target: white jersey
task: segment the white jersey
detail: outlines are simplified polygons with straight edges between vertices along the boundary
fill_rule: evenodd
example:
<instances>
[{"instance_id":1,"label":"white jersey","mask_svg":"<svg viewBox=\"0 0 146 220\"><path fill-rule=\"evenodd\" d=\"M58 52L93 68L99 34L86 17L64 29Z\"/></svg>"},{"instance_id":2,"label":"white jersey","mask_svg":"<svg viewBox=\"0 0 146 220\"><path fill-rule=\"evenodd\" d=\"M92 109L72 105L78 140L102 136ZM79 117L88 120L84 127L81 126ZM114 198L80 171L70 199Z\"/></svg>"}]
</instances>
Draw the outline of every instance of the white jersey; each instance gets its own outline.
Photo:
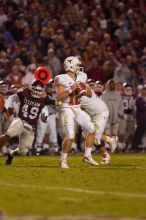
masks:
<instances>
[{"instance_id":1,"label":"white jersey","mask_svg":"<svg viewBox=\"0 0 146 220\"><path fill-rule=\"evenodd\" d=\"M93 90L92 92L92 97L90 98L86 96L82 96L81 101L81 108L85 111L90 115L92 116L98 114L100 114L105 111L109 109L108 108L104 101L95 94Z\"/></svg>"},{"instance_id":2,"label":"white jersey","mask_svg":"<svg viewBox=\"0 0 146 220\"><path fill-rule=\"evenodd\" d=\"M68 74L62 74L55 77L55 81L56 85L63 85L65 89L70 88L68 87L74 86L72 85L76 82L75 81L83 82L83 83L87 81L87 77L86 73L81 72L77 75L76 80L72 79ZM77 94L71 93L68 97L63 100L62 101L62 105L60 106L65 107L76 107L80 106L80 96Z\"/></svg>"}]
</instances>

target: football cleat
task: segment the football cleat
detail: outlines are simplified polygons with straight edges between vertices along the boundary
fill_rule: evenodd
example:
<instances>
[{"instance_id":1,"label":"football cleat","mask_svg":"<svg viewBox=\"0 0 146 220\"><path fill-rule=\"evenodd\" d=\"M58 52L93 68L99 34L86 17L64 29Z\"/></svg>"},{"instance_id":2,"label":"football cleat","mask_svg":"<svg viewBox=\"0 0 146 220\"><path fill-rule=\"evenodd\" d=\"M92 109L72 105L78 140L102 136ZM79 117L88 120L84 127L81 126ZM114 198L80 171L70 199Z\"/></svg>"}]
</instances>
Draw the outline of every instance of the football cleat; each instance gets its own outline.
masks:
<instances>
[{"instance_id":1,"label":"football cleat","mask_svg":"<svg viewBox=\"0 0 146 220\"><path fill-rule=\"evenodd\" d=\"M5 163L7 165L11 165L13 159L13 155L12 157L10 153L9 152Z\"/></svg>"},{"instance_id":2,"label":"football cleat","mask_svg":"<svg viewBox=\"0 0 146 220\"><path fill-rule=\"evenodd\" d=\"M66 169L70 168L69 167L67 164L67 161L65 160L61 160L60 163L61 168Z\"/></svg>"},{"instance_id":3,"label":"football cleat","mask_svg":"<svg viewBox=\"0 0 146 220\"><path fill-rule=\"evenodd\" d=\"M108 154L107 153L106 157L103 157L101 162L99 163L103 165L104 165L109 163L111 159L110 155Z\"/></svg>"},{"instance_id":4,"label":"football cleat","mask_svg":"<svg viewBox=\"0 0 146 220\"><path fill-rule=\"evenodd\" d=\"M116 136L112 137L111 136L109 143L111 146L111 152L112 154L115 150L117 146L118 137Z\"/></svg>"},{"instance_id":5,"label":"football cleat","mask_svg":"<svg viewBox=\"0 0 146 220\"><path fill-rule=\"evenodd\" d=\"M94 160L93 159L91 155L87 157L85 155L83 158L83 162L88 163L92 165L97 166L100 164Z\"/></svg>"}]
</instances>

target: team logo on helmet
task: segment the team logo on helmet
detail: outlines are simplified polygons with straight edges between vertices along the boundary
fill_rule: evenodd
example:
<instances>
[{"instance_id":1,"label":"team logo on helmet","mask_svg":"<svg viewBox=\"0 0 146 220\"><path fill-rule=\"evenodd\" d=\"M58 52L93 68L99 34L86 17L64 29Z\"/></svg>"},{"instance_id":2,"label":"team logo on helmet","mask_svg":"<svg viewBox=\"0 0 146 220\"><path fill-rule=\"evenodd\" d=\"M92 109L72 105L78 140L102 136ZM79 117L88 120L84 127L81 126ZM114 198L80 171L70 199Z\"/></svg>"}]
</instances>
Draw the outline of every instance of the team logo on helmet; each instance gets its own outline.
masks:
<instances>
[{"instance_id":1,"label":"team logo on helmet","mask_svg":"<svg viewBox=\"0 0 146 220\"><path fill-rule=\"evenodd\" d=\"M69 57L67 57L64 61L64 68L66 72L68 71L75 72L77 75L79 72L83 72L83 68L81 66L80 68L81 62L77 57L71 56Z\"/></svg>"}]
</instances>

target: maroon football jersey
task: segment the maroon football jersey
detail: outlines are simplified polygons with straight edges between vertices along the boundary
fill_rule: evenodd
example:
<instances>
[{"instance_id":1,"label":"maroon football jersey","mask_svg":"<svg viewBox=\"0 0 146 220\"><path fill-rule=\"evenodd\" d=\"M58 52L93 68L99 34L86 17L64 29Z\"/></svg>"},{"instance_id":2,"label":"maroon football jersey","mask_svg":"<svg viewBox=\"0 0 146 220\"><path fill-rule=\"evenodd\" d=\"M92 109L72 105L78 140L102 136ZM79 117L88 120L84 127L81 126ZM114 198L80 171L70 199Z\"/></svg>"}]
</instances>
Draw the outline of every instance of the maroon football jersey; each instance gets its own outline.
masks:
<instances>
[{"instance_id":1,"label":"maroon football jersey","mask_svg":"<svg viewBox=\"0 0 146 220\"><path fill-rule=\"evenodd\" d=\"M18 116L20 119L26 122L30 125L32 126L36 126L37 124L38 118L39 120L39 115L46 104L43 98L35 98L31 96L31 90L27 88L23 88L19 90L18 90L17 94L19 98L20 104L20 106Z\"/></svg>"}]
</instances>

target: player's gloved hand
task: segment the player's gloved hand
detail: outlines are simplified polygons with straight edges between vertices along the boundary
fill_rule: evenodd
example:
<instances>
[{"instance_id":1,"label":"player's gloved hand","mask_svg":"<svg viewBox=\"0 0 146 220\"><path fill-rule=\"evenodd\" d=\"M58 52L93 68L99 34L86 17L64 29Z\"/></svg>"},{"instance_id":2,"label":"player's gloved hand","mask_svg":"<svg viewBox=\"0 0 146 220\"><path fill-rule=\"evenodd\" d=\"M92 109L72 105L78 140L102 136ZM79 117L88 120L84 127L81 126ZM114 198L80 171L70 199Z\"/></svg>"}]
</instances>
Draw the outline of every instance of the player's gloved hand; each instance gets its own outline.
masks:
<instances>
[{"instance_id":1,"label":"player's gloved hand","mask_svg":"<svg viewBox=\"0 0 146 220\"><path fill-rule=\"evenodd\" d=\"M41 117L42 122L47 123L48 115L47 117L45 113L43 113L42 112Z\"/></svg>"}]
</instances>

